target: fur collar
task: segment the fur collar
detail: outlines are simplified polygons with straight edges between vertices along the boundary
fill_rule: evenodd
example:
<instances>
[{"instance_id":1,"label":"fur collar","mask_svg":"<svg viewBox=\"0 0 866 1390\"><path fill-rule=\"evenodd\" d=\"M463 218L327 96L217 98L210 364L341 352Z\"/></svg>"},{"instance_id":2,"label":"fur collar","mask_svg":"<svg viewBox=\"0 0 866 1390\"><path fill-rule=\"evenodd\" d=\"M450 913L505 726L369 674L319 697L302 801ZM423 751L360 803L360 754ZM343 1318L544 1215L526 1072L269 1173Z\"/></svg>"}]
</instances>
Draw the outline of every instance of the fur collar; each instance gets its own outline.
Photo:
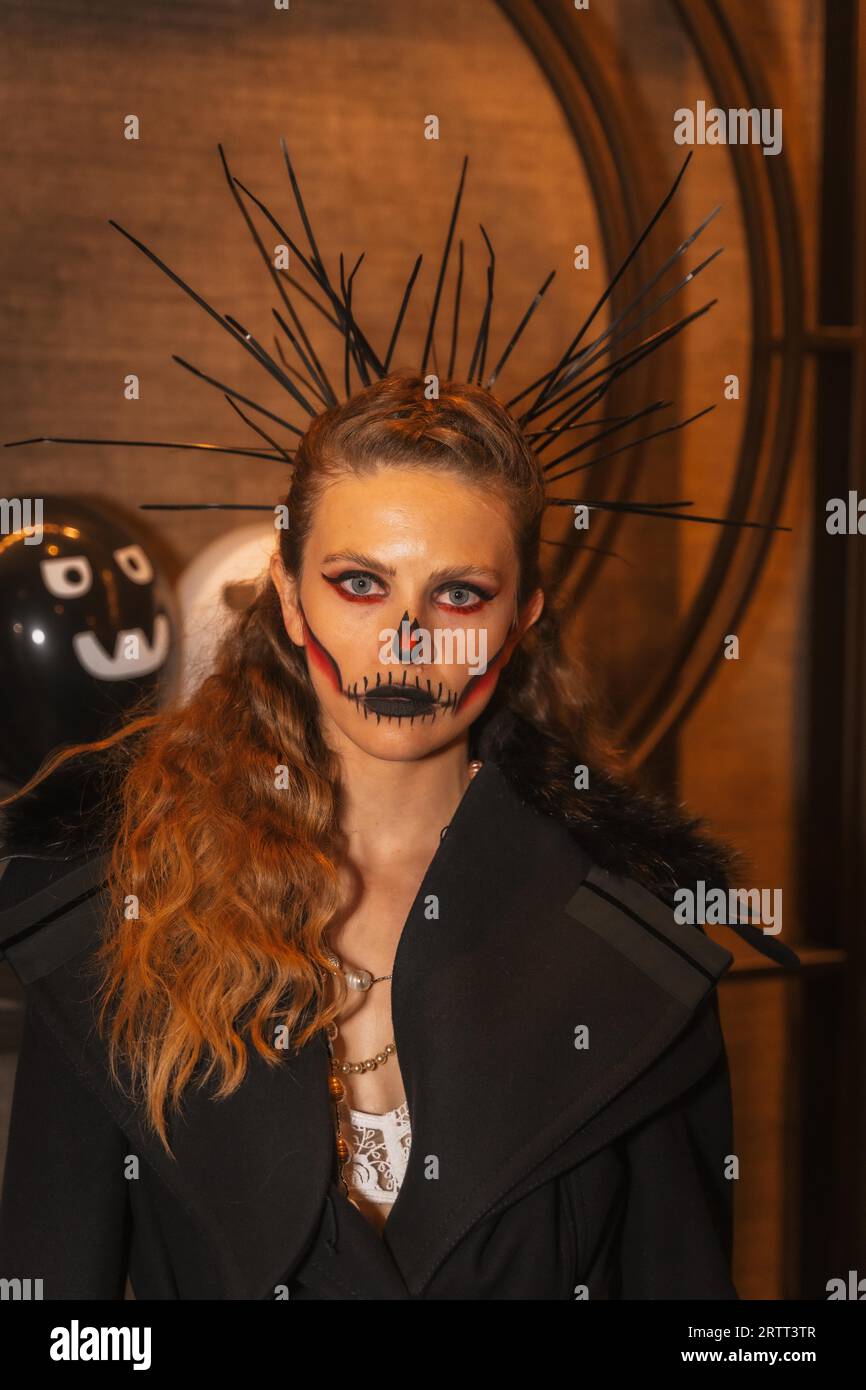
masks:
<instances>
[{"instance_id":1,"label":"fur collar","mask_svg":"<svg viewBox=\"0 0 866 1390\"><path fill-rule=\"evenodd\" d=\"M615 874L634 878L650 890L667 897L678 884L690 884L702 877L709 887L726 887L730 876L739 867L740 853L703 831L701 818L691 818L666 797L648 794L607 773L510 712L497 716L480 740L479 757L489 756L498 763L522 800L534 806L539 812L563 818L572 834L599 866ZM588 767L588 787L580 791L574 788L573 769L578 762Z\"/></svg>"},{"instance_id":2,"label":"fur collar","mask_svg":"<svg viewBox=\"0 0 866 1390\"><path fill-rule=\"evenodd\" d=\"M490 721L479 739L478 756L496 761L522 801L544 814L561 818L597 864L614 873L635 878L650 890L662 893L702 877L709 886L725 886L737 858L733 850L701 832L702 821L687 816L671 802L659 796L650 796L590 765L588 789L574 789L572 769L582 759L510 712L503 711ZM113 824L111 787L106 780L104 761L98 755L79 758L50 777L20 802L0 809L0 857L27 854L67 858L105 847Z\"/></svg>"}]
</instances>

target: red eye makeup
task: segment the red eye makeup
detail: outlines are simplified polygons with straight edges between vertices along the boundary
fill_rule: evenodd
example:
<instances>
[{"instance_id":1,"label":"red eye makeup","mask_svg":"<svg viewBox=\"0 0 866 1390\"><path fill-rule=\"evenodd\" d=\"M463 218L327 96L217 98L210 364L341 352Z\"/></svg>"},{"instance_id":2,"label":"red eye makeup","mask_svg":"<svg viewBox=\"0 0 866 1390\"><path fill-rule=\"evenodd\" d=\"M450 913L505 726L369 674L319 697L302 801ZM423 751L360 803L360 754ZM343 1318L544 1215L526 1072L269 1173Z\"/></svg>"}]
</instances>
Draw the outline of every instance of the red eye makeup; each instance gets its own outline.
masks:
<instances>
[{"instance_id":1,"label":"red eye makeup","mask_svg":"<svg viewBox=\"0 0 866 1390\"><path fill-rule=\"evenodd\" d=\"M383 581L370 571L353 568L332 576L322 572L321 577L343 598L351 602L366 602L377 601L386 596ZM442 602L438 595L434 600L441 609L451 612L476 612L496 596L495 592L476 583L463 583L455 581L441 587L437 594L459 596L458 601Z\"/></svg>"},{"instance_id":2,"label":"red eye makeup","mask_svg":"<svg viewBox=\"0 0 866 1390\"><path fill-rule=\"evenodd\" d=\"M349 570L333 577L322 573L322 577L342 598L356 602L368 602L372 599L376 600L385 596L381 581L372 573L361 570ZM352 588L357 583L359 588Z\"/></svg>"}]
</instances>

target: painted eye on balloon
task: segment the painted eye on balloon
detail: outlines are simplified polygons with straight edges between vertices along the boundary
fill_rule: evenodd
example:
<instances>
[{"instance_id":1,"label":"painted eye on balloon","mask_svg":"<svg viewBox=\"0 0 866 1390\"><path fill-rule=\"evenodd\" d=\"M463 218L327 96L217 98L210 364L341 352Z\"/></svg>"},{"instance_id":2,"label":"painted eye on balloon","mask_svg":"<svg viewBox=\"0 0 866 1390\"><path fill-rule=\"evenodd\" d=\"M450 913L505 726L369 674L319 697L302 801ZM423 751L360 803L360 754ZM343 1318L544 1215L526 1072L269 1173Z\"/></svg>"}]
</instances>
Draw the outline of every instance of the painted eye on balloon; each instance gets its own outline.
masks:
<instances>
[{"instance_id":1,"label":"painted eye on balloon","mask_svg":"<svg viewBox=\"0 0 866 1390\"><path fill-rule=\"evenodd\" d=\"M63 556L40 560L40 570L46 589L54 596L60 598L69 598L78 597L88 592L92 586L93 576L90 562L86 556Z\"/></svg>"},{"instance_id":2,"label":"painted eye on balloon","mask_svg":"<svg viewBox=\"0 0 866 1390\"><path fill-rule=\"evenodd\" d=\"M114 558L125 575L134 582L140 584L149 583L153 578L153 571L150 561L141 546L137 544L131 544L114 552Z\"/></svg>"}]
</instances>

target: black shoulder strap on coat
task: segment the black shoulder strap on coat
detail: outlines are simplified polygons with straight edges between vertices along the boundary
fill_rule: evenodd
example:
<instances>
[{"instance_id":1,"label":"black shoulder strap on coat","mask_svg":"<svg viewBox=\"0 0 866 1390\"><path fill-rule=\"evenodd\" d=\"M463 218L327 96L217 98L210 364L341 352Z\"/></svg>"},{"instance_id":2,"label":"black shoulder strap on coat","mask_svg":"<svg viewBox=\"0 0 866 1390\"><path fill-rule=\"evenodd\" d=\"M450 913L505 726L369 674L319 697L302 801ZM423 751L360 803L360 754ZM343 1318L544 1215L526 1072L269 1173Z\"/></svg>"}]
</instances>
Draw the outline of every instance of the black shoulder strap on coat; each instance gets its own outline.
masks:
<instances>
[{"instance_id":1,"label":"black shoulder strap on coat","mask_svg":"<svg viewBox=\"0 0 866 1390\"><path fill-rule=\"evenodd\" d=\"M661 940L665 940L676 953L690 960L694 966L716 978L726 971L733 960L731 953L714 941L698 926L679 922L672 904L657 896L633 878L617 876L594 865L587 874L584 885L588 892L620 909ZM746 922L732 920L723 924L736 932L750 945L787 969L800 969L800 959L792 949Z\"/></svg>"},{"instance_id":2,"label":"black shoulder strap on coat","mask_svg":"<svg viewBox=\"0 0 866 1390\"><path fill-rule=\"evenodd\" d=\"M91 854L72 859L62 859L33 856L12 856L0 880L0 955L7 961L22 984L27 985L49 973L90 944L94 936L92 915L73 911L101 892L106 886L107 856Z\"/></svg>"},{"instance_id":3,"label":"black shoulder strap on coat","mask_svg":"<svg viewBox=\"0 0 866 1390\"><path fill-rule=\"evenodd\" d=\"M798 970L803 966L800 958L792 948L778 940L777 936L761 931L752 923L746 920L740 920L733 914L730 919L718 924L727 926L757 951L771 959L786 969ZM672 902L669 907L674 911ZM731 891L723 888L722 891Z\"/></svg>"},{"instance_id":4,"label":"black shoulder strap on coat","mask_svg":"<svg viewBox=\"0 0 866 1390\"><path fill-rule=\"evenodd\" d=\"M633 879L621 877L593 864L576 894L565 907L567 913L598 934L688 1009L694 1009L733 961L733 955L701 932L677 922L672 909Z\"/></svg>"}]
</instances>

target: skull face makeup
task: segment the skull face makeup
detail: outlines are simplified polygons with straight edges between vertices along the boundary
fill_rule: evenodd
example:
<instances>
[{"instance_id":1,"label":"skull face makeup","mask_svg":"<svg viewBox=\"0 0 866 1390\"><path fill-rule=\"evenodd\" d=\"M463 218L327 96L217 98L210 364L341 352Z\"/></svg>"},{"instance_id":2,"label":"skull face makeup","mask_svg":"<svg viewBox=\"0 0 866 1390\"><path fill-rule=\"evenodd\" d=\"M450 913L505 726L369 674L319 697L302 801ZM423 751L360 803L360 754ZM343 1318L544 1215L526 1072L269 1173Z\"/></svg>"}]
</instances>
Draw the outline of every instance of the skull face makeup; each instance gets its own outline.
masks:
<instances>
[{"instance_id":1,"label":"skull face makeup","mask_svg":"<svg viewBox=\"0 0 866 1390\"><path fill-rule=\"evenodd\" d=\"M385 759L417 758L464 737L493 694L500 675L522 633L539 617L544 598L538 589L517 612L518 563L506 508L454 473L393 466L339 479L322 494L306 544L299 583L287 575L277 555L270 568L280 596L286 630L292 641L303 647L330 743L339 749L341 738Z\"/></svg>"}]
</instances>

